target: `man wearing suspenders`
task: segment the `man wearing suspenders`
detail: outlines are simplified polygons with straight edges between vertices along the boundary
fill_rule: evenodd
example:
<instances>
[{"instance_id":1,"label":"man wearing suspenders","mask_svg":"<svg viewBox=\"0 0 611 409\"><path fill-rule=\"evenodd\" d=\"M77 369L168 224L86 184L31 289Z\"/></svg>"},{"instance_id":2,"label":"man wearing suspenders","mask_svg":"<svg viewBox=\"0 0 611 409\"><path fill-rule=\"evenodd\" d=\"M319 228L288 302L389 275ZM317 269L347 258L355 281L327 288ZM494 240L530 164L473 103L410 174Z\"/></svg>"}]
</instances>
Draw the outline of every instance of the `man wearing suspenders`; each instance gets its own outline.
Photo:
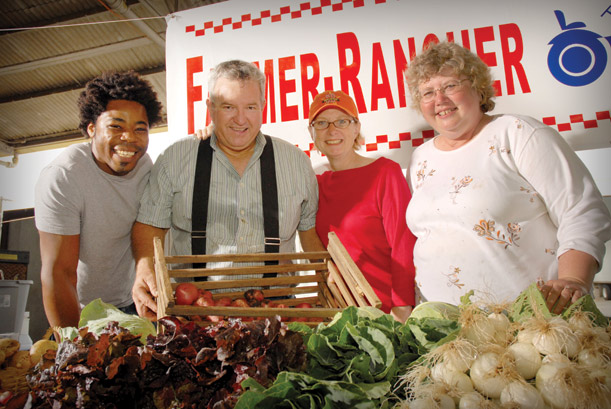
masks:
<instances>
[{"instance_id":1,"label":"man wearing suspenders","mask_svg":"<svg viewBox=\"0 0 611 409\"><path fill-rule=\"evenodd\" d=\"M207 107L214 126L211 138L203 142L190 136L178 141L169 147L156 161L142 199L139 214L132 232L132 238L137 274L132 293L139 315L155 319L156 305L152 297L157 295L153 263L153 237L159 237L163 240L168 229L172 231L172 254L217 254L295 251L295 235L297 231L304 251L325 250L315 231L315 219L318 201L317 182L308 156L289 142L261 134L262 114L265 103L265 76L254 64L237 60L222 62L212 70L209 81Z\"/></svg>"}]
</instances>

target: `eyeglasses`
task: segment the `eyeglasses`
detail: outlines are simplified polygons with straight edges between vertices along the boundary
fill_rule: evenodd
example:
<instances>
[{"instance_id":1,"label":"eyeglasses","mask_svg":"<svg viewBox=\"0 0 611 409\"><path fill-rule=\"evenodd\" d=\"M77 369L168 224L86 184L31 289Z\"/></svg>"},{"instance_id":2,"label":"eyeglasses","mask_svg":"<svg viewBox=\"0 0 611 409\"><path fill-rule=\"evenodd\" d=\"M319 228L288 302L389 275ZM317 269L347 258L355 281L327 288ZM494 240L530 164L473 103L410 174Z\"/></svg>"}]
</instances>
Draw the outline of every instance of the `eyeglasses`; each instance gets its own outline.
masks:
<instances>
[{"instance_id":1,"label":"eyeglasses","mask_svg":"<svg viewBox=\"0 0 611 409\"><path fill-rule=\"evenodd\" d=\"M312 122L311 125L314 129L319 130L323 130L328 128L332 123L336 128L341 129L347 128L351 123L355 123L358 121L354 119L339 119L331 122L323 120L320 120Z\"/></svg>"},{"instance_id":2,"label":"eyeglasses","mask_svg":"<svg viewBox=\"0 0 611 409\"><path fill-rule=\"evenodd\" d=\"M470 79L464 79L452 81L439 88L433 89L425 89L420 92L420 98L421 102L425 103L429 103L435 99L436 93L438 91L442 94L447 96L457 94L461 89L461 85L463 81L467 81Z\"/></svg>"}]
</instances>

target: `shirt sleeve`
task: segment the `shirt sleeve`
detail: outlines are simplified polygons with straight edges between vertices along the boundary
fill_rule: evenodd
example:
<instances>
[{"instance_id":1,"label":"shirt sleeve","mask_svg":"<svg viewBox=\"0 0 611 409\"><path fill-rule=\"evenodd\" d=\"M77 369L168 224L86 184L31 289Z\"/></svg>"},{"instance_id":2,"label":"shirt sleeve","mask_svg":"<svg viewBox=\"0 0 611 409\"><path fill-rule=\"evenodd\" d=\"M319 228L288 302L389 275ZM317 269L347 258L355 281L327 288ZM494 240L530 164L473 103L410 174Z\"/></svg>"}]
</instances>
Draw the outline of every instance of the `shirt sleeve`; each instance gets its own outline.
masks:
<instances>
[{"instance_id":1,"label":"shirt sleeve","mask_svg":"<svg viewBox=\"0 0 611 409\"><path fill-rule=\"evenodd\" d=\"M299 231L306 231L315 227L316 223L316 215L318 208L318 185L315 173L308 157L301 150L299 153L301 171L300 174L304 179L305 186L306 198L302 203L301 210L301 216L298 228Z\"/></svg>"},{"instance_id":2,"label":"shirt sleeve","mask_svg":"<svg viewBox=\"0 0 611 409\"><path fill-rule=\"evenodd\" d=\"M557 238L559 243L557 253L558 257L570 249L578 250L592 255L598 262L600 266L605 253L605 242L611 238L611 218L592 177L586 167L565 140L552 128L541 126L534 129L522 147L515 153L516 163L521 174L535 189L545 203L552 221L558 228Z\"/></svg>"},{"instance_id":3,"label":"shirt sleeve","mask_svg":"<svg viewBox=\"0 0 611 409\"><path fill-rule=\"evenodd\" d=\"M142 196L137 221L146 224L159 228L167 229L171 227L172 212L173 194L172 184L168 171L167 164L169 155L167 151L160 155L152 168L148 182Z\"/></svg>"},{"instance_id":4,"label":"shirt sleeve","mask_svg":"<svg viewBox=\"0 0 611 409\"><path fill-rule=\"evenodd\" d=\"M393 162L392 167L389 166L383 180L380 202L382 211L382 219L387 240L391 248L392 306L413 306L415 302L415 270L413 260L413 253L415 238L406 225L406 211L411 195L406 179L399 165Z\"/></svg>"},{"instance_id":5,"label":"shirt sleeve","mask_svg":"<svg viewBox=\"0 0 611 409\"><path fill-rule=\"evenodd\" d=\"M81 210L82 198L80 190L76 184L70 182L68 175L66 170L60 167L52 166L48 166L42 171L35 188L35 223L38 230L50 233L62 235L75 235L80 234L81 222Z\"/></svg>"}]
</instances>

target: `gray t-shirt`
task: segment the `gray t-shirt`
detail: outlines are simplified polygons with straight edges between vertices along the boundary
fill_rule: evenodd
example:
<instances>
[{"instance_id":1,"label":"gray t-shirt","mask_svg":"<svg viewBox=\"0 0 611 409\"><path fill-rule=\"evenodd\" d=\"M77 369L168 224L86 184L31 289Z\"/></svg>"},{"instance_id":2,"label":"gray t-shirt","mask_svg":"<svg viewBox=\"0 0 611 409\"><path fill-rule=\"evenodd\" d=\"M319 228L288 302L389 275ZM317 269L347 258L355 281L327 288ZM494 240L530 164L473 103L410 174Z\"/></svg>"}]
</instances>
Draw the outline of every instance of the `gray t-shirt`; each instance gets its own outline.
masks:
<instances>
[{"instance_id":1,"label":"gray t-shirt","mask_svg":"<svg viewBox=\"0 0 611 409\"><path fill-rule=\"evenodd\" d=\"M43 169L35 188L35 222L38 230L59 235L80 235L80 246L77 273L77 290L81 307L98 298L117 307L125 307L132 303L131 291L135 276L135 266L131 245L131 230L139 209L139 202L153 164L148 154L142 157L135 168L125 176L115 176L102 171L93 160L90 143L84 143L69 147L50 164Z\"/></svg>"}]
</instances>

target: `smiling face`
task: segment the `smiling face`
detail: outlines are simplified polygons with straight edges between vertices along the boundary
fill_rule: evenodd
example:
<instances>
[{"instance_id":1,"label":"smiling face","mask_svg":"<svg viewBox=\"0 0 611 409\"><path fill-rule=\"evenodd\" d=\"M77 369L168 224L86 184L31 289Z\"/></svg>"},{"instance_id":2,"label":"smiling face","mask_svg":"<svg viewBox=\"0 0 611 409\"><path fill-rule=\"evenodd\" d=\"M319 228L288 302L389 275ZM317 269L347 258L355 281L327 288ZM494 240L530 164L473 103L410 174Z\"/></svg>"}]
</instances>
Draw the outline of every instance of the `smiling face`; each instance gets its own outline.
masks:
<instances>
[{"instance_id":1,"label":"smiling face","mask_svg":"<svg viewBox=\"0 0 611 409\"><path fill-rule=\"evenodd\" d=\"M347 127L342 129L336 128L332 122L342 119L349 120L354 119L349 115L340 109L330 108L319 113L313 121L325 121L329 122L329 126L325 129L317 130L311 126L308 128L310 132L317 149L331 161L357 155L354 149L355 143L360 131L361 122L353 122Z\"/></svg>"},{"instance_id":2,"label":"smiling face","mask_svg":"<svg viewBox=\"0 0 611 409\"><path fill-rule=\"evenodd\" d=\"M208 99L207 104L214 127L214 131L216 135L219 148L229 155L233 155L248 151L254 147L256 137L260 130L262 123L262 112L264 104L261 94L259 83L253 80L232 80L221 76L216 82L213 99Z\"/></svg>"},{"instance_id":3,"label":"smiling face","mask_svg":"<svg viewBox=\"0 0 611 409\"><path fill-rule=\"evenodd\" d=\"M480 97L476 90L471 87L471 82L467 80L460 83L460 89L452 95L446 95L439 90L446 86L450 82L464 79L452 74L437 74L427 81L420 84L418 88L421 95L430 90L436 90L434 99L429 102L420 102L420 109L426 121L439 133L439 137L456 147L467 142L472 138L477 127L484 114L480 107Z\"/></svg>"},{"instance_id":4,"label":"smiling face","mask_svg":"<svg viewBox=\"0 0 611 409\"><path fill-rule=\"evenodd\" d=\"M123 100L113 100L108 103L105 111L98 117L95 124L90 123L87 128L87 132L92 139L91 144L93 156L98 167L108 174L120 176L127 174L135 168L139 159L145 154L148 147L148 134L149 130L147 114L144 106L138 102Z\"/></svg>"}]
</instances>

